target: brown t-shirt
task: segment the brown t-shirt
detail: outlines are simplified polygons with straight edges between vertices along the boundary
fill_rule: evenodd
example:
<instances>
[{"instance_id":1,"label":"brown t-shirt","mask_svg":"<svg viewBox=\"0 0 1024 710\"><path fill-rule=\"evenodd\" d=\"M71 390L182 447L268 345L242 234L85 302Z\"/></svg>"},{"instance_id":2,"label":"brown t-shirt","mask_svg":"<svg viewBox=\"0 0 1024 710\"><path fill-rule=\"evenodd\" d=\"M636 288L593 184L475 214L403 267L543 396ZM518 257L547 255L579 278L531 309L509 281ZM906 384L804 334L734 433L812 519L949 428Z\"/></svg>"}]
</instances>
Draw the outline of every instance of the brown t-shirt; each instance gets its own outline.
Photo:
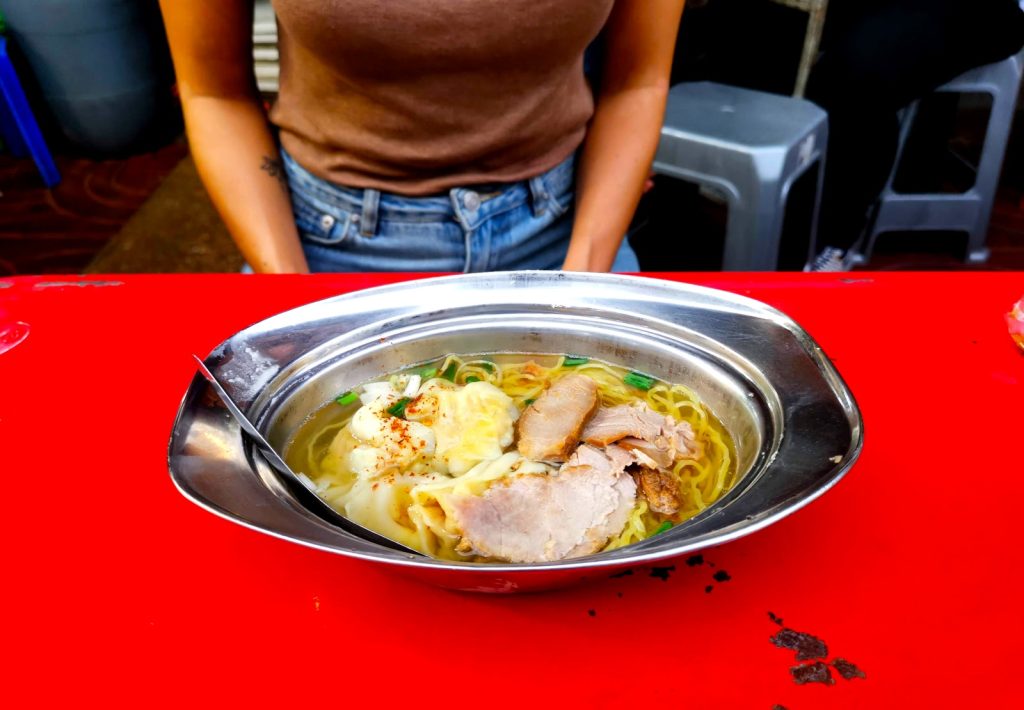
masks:
<instances>
[{"instance_id":1,"label":"brown t-shirt","mask_svg":"<svg viewBox=\"0 0 1024 710\"><path fill-rule=\"evenodd\" d=\"M435 194L456 186L513 181L534 176L558 164L578 148L593 112L592 96L583 74L583 52L606 22L614 0L272 0L278 17L281 70L280 92L270 117L280 129L282 145L304 168L334 183L413 195Z\"/></svg>"}]
</instances>

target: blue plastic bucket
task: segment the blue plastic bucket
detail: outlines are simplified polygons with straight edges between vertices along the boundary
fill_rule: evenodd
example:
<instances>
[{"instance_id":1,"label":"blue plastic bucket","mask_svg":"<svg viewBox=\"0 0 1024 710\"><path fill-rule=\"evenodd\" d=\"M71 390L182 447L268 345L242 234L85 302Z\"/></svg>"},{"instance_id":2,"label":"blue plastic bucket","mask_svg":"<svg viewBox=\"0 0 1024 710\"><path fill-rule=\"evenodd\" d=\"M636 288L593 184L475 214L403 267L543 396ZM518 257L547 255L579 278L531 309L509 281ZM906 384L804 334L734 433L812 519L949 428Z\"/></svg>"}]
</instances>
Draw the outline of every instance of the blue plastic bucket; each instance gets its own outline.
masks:
<instances>
[{"instance_id":1,"label":"blue plastic bucket","mask_svg":"<svg viewBox=\"0 0 1024 710\"><path fill-rule=\"evenodd\" d=\"M12 37L32 71L42 95L65 136L74 144L89 151L104 153L121 152L165 138L180 125L180 110L171 91L173 76L156 0L0 0Z\"/></svg>"}]
</instances>

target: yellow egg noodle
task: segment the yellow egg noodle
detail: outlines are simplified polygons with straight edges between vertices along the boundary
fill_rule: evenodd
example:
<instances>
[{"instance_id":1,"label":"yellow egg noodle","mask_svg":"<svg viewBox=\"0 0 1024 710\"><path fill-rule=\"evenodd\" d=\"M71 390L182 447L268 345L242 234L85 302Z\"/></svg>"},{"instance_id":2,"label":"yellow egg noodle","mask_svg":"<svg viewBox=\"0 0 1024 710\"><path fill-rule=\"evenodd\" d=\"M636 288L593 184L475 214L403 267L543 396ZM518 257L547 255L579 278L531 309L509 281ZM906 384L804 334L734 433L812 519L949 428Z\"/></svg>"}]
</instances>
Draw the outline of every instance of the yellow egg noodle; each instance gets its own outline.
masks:
<instances>
[{"instance_id":1,"label":"yellow egg noodle","mask_svg":"<svg viewBox=\"0 0 1024 710\"><path fill-rule=\"evenodd\" d=\"M433 455L420 454L384 476L359 477L348 464L360 440L351 434L352 412L345 410L345 419L330 418L333 411L341 409L333 404L310 419L289 446L285 456L296 471L302 471L316 483L318 494L346 516L397 541L445 560L473 560L456 550L460 535L449 514L449 502L453 497L482 494L493 481L514 474L546 473L557 469L551 465L522 459L508 438L500 442L489 419L506 417L489 387L470 384L489 383L508 396L521 411L556 379L571 373L585 374L596 381L602 406L611 406L643 400L654 410L690 424L696 434L697 458L679 460L670 472L676 481L682 509L671 517L651 511L641 495L622 532L604 547L612 550L650 537L666 521L677 523L693 517L720 498L733 483L733 464L726 433L688 387L657 382L646 393L622 381L630 370L593 360L567 367L564 356L496 356L492 359L466 359L450 354L436 370L440 374L455 366L452 382L435 377L422 387L448 399L450 410L479 409L475 416L467 410L457 424L460 431L446 433L440 421L434 423L439 447L449 446L451 471L441 470ZM409 372L387 378L396 391L401 392L409 382ZM483 427L453 443L445 441L466 433L466 427Z\"/></svg>"}]
</instances>

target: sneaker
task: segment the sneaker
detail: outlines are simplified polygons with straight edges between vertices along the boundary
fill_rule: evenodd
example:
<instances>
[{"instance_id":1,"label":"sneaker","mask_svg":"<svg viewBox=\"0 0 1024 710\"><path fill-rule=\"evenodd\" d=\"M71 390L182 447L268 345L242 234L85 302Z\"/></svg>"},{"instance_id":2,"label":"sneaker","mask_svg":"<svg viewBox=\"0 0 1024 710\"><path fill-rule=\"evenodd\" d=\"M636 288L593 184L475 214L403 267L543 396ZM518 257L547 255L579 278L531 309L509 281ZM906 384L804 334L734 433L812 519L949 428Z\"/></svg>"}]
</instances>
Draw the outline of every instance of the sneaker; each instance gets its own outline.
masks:
<instances>
[{"instance_id":1,"label":"sneaker","mask_svg":"<svg viewBox=\"0 0 1024 710\"><path fill-rule=\"evenodd\" d=\"M827 247L803 268L805 272L844 272L850 270L845 258L846 254L843 250L833 247Z\"/></svg>"}]
</instances>

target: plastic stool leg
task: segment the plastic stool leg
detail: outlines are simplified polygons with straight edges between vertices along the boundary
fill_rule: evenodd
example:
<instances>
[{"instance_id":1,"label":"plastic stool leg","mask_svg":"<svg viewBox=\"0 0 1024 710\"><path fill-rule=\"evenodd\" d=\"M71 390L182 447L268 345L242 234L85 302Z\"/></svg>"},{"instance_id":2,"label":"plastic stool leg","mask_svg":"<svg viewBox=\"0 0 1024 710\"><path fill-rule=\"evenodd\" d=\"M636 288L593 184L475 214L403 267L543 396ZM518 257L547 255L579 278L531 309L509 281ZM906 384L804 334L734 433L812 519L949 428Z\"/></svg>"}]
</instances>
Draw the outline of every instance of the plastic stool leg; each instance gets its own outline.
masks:
<instances>
[{"instance_id":1,"label":"plastic stool leg","mask_svg":"<svg viewBox=\"0 0 1024 710\"><path fill-rule=\"evenodd\" d=\"M30 108L6 50L6 40L0 36L0 93L10 110L13 120L36 164L47 187L52 187L60 182L60 175L54 163Z\"/></svg>"},{"instance_id":2,"label":"plastic stool leg","mask_svg":"<svg viewBox=\"0 0 1024 710\"><path fill-rule=\"evenodd\" d=\"M808 165L807 170L817 170L815 199L812 208L810 231L809 237L807 259L806 263L810 264L815 258L819 252L818 245L819 226L821 221L822 197L824 189L826 162L826 155L823 151ZM851 262L856 259L855 245L851 250ZM825 137L824 146L827 146L827 126L822 131Z\"/></svg>"}]
</instances>

